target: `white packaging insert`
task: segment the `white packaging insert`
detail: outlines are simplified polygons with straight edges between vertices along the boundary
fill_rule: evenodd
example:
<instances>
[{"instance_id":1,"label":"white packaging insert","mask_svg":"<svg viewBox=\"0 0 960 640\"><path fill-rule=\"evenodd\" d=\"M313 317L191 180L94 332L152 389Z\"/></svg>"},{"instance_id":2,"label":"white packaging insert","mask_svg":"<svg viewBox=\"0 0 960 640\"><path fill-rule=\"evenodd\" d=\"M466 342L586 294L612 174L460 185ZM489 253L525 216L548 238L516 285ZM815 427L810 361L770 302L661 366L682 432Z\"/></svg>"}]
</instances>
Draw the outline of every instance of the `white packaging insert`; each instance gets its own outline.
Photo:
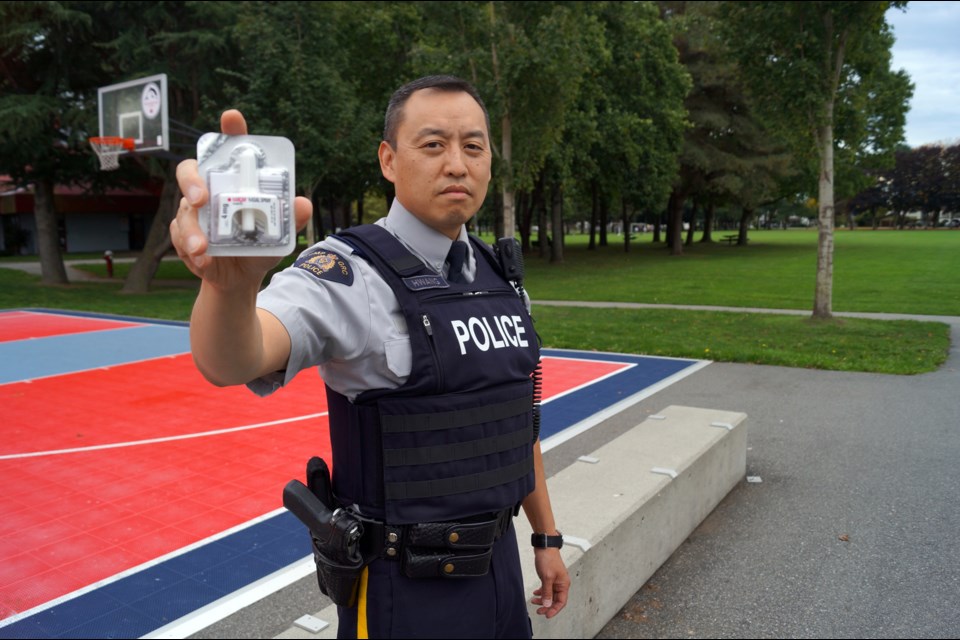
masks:
<instances>
[{"instance_id":1,"label":"white packaging insert","mask_svg":"<svg viewBox=\"0 0 960 640\"><path fill-rule=\"evenodd\" d=\"M282 137L245 135L233 136L207 132L200 139L197 146L198 168L210 195L208 201L199 211L199 222L208 239L208 254L214 256L287 256L295 249L296 231L293 217L295 152L292 142Z\"/></svg>"}]
</instances>

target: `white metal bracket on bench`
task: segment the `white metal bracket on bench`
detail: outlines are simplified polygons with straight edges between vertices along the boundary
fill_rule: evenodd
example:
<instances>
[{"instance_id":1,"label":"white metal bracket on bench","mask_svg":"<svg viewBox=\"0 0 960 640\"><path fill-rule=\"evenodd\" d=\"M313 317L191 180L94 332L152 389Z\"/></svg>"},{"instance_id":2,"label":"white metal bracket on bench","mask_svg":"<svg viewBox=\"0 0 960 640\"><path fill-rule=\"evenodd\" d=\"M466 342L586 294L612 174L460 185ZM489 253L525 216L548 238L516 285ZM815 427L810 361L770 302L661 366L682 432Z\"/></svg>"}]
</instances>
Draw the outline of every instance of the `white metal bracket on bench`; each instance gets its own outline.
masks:
<instances>
[{"instance_id":1,"label":"white metal bracket on bench","mask_svg":"<svg viewBox=\"0 0 960 640\"><path fill-rule=\"evenodd\" d=\"M651 469L651 473L661 474L670 476L673 480L676 478L678 474L676 470L667 468L659 467L655 467Z\"/></svg>"}]
</instances>

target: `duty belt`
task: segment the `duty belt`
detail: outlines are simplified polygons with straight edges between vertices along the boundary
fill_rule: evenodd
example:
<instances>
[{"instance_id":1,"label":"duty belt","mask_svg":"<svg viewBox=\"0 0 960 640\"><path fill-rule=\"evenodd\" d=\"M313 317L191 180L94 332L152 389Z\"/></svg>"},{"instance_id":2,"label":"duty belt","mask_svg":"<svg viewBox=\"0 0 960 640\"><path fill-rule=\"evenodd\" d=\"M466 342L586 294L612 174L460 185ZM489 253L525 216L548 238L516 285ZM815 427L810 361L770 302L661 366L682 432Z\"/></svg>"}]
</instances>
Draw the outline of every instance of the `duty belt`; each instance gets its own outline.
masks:
<instances>
[{"instance_id":1,"label":"duty belt","mask_svg":"<svg viewBox=\"0 0 960 640\"><path fill-rule=\"evenodd\" d=\"M409 577L459 577L485 575L488 571L493 545L507 530L518 509L510 508L483 518L474 518L464 522L419 523L399 526L361 517L364 533L361 543L361 551L366 562L376 559L397 560L402 563L404 573Z\"/></svg>"}]
</instances>

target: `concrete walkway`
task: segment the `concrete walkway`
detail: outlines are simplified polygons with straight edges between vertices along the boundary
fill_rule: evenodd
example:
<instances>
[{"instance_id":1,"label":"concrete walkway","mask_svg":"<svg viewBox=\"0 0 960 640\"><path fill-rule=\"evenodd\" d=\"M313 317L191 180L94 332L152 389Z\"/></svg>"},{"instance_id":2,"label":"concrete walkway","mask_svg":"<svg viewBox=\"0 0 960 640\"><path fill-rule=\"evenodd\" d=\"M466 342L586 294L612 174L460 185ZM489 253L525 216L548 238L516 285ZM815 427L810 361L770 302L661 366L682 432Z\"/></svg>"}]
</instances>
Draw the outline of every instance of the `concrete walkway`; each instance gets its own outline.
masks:
<instances>
[{"instance_id":1,"label":"concrete walkway","mask_svg":"<svg viewBox=\"0 0 960 640\"><path fill-rule=\"evenodd\" d=\"M89 264L104 265L104 260L100 259L70 259L63 261L69 282L98 282L102 283L121 282L121 278L112 278L103 277L77 267L77 265ZM39 261L0 262L0 268L16 269L41 277L41 269ZM152 284L180 287L199 287L199 280L194 281L186 280L165 280L153 279ZM114 258L114 264L127 263L132 263L136 261L136 256L122 256ZM163 260L180 261L178 256L172 254L163 256Z\"/></svg>"},{"instance_id":2,"label":"concrete walkway","mask_svg":"<svg viewBox=\"0 0 960 640\"><path fill-rule=\"evenodd\" d=\"M76 265L85 264L104 264L104 259L91 259L63 260L69 281L74 282L108 282L112 280L95 275L85 270L76 268ZM40 261L24 261L22 262L0 262L0 268L7 268L20 270L37 276L41 275ZM123 263L131 263L135 261L136 257L114 257L114 264Z\"/></svg>"}]
</instances>

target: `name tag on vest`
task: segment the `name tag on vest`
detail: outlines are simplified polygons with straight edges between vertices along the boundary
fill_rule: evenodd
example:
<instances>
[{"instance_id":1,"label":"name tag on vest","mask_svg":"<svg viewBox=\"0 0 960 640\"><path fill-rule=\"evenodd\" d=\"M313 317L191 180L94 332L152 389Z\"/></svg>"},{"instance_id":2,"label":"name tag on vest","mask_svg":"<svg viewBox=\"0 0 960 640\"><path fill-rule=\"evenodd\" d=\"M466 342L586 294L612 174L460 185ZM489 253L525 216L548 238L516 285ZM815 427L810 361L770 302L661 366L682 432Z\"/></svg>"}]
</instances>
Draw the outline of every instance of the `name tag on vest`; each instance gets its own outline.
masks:
<instances>
[{"instance_id":1,"label":"name tag on vest","mask_svg":"<svg viewBox=\"0 0 960 640\"><path fill-rule=\"evenodd\" d=\"M403 278L403 282L410 291L419 291L431 289L438 289L449 288L447 281L441 276L422 275Z\"/></svg>"}]
</instances>

